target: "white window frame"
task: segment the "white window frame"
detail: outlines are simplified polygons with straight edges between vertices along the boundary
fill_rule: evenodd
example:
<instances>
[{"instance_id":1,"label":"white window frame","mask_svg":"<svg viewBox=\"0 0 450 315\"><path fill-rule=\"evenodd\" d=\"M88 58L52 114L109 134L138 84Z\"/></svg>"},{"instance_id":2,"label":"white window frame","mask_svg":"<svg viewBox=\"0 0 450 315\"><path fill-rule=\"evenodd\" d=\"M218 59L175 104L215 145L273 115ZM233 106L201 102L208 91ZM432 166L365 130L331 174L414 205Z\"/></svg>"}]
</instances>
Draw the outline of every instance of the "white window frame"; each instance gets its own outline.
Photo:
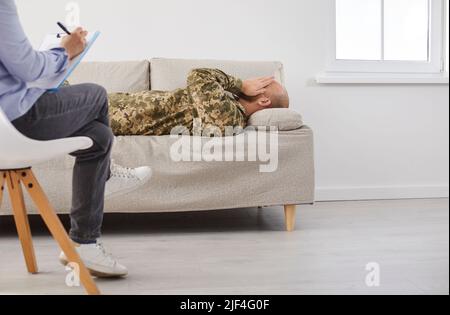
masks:
<instances>
[{"instance_id":1,"label":"white window frame","mask_svg":"<svg viewBox=\"0 0 450 315\"><path fill-rule=\"evenodd\" d=\"M447 38L446 29L446 21L448 9L445 0L429 0L430 5L429 46L429 61L411 61L359 60L338 60L336 52L337 45L336 4L336 0L331 0L332 3L330 13L330 42L329 53L326 72L317 77L318 83L444 83L448 84L448 73L445 72L446 66L446 42Z\"/></svg>"}]
</instances>

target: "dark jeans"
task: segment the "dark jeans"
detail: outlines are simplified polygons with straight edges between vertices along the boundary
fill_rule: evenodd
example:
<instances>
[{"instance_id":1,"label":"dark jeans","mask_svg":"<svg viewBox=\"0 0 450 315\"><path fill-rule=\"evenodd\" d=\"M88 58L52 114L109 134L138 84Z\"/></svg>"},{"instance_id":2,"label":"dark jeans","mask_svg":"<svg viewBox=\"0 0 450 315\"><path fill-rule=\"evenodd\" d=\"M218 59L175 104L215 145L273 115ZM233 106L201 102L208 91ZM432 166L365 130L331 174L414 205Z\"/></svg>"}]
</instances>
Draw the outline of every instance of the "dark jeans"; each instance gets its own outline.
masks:
<instances>
[{"instance_id":1,"label":"dark jeans","mask_svg":"<svg viewBox=\"0 0 450 315\"><path fill-rule=\"evenodd\" d=\"M89 137L94 141L94 145L89 149L73 153L76 158L75 166L73 172L73 189L71 215L71 228L70 235L73 240L81 244L95 243L96 239L100 237L103 218L105 184L109 176L110 164L110 154L114 137L109 125L108 110L108 100L106 90L100 86L92 84L83 84L61 88L57 93L46 93L39 99L29 112L12 122L14 126L27 137L38 140L52 140L70 137L83 136Z\"/></svg>"}]
</instances>

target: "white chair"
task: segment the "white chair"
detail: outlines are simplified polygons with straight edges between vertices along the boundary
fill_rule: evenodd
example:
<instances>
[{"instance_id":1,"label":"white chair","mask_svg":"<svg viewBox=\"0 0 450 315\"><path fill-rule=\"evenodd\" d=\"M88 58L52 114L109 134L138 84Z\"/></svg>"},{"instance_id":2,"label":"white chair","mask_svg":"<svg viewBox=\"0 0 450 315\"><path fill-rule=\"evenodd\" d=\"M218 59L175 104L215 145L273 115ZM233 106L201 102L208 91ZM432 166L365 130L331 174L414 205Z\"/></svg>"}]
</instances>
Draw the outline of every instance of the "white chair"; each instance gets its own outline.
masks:
<instances>
[{"instance_id":1,"label":"white chair","mask_svg":"<svg viewBox=\"0 0 450 315\"><path fill-rule=\"evenodd\" d=\"M33 274L38 272L29 223L24 201L22 188L23 184L37 207L42 218L53 236L70 261L77 265L81 282L88 294L100 294L98 289L89 272L80 258L73 244L33 173L30 166L46 161L80 150L88 149L94 144L90 138L82 137L69 138L51 141L35 141L24 136L16 130L6 117L4 113L0 108L0 207L2 202L4 187L8 188L14 215L15 222L22 247L28 271Z\"/></svg>"}]
</instances>

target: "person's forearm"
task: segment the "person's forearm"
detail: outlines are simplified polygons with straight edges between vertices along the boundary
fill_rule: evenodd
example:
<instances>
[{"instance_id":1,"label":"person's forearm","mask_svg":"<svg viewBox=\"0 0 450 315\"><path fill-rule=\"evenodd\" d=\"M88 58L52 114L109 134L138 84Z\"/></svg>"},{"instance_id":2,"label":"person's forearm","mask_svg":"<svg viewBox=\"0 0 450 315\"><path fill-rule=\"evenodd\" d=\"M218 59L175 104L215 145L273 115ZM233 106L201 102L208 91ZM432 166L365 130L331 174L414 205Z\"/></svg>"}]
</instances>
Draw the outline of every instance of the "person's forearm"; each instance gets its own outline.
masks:
<instances>
[{"instance_id":1,"label":"person's forearm","mask_svg":"<svg viewBox=\"0 0 450 315\"><path fill-rule=\"evenodd\" d=\"M68 57L64 49L57 49L44 52L35 51L29 42L21 26L13 0L0 1L0 59L3 64L10 73L25 82L30 82L57 74L64 70L67 66L68 62Z\"/></svg>"},{"instance_id":2,"label":"person's forearm","mask_svg":"<svg viewBox=\"0 0 450 315\"><path fill-rule=\"evenodd\" d=\"M197 84L200 82L208 83L206 82L213 82L217 83L225 90L232 93L236 94L236 95L241 93L243 84L241 79L232 76L227 74L220 70L216 69L195 69L190 73L188 80L188 85Z\"/></svg>"}]
</instances>

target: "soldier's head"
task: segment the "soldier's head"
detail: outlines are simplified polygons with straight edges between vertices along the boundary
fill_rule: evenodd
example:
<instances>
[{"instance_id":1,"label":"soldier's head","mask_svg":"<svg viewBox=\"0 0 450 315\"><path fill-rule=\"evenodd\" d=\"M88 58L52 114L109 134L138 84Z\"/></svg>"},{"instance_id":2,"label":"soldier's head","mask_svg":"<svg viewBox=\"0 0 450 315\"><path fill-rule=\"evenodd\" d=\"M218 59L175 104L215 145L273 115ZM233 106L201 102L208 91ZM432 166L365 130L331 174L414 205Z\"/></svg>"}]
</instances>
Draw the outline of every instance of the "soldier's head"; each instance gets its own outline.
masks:
<instances>
[{"instance_id":1,"label":"soldier's head","mask_svg":"<svg viewBox=\"0 0 450 315\"><path fill-rule=\"evenodd\" d=\"M290 101L288 93L286 89L279 83L275 81L269 85L266 89L266 92L262 95L263 99L265 97L270 100L270 104L269 107L272 108L289 108Z\"/></svg>"},{"instance_id":2,"label":"soldier's head","mask_svg":"<svg viewBox=\"0 0 450 315\"><path fill-rule=\"evenodd\" d=\"M265 88L265 93L254 97L248 97L244 96L241 101L241 103L246 109L248 117L249 116L258 111L266 109L275 108L289 108L290 101L288 93L286 89L279 83L275 81Z\"/></svg>"}]
</instances>

